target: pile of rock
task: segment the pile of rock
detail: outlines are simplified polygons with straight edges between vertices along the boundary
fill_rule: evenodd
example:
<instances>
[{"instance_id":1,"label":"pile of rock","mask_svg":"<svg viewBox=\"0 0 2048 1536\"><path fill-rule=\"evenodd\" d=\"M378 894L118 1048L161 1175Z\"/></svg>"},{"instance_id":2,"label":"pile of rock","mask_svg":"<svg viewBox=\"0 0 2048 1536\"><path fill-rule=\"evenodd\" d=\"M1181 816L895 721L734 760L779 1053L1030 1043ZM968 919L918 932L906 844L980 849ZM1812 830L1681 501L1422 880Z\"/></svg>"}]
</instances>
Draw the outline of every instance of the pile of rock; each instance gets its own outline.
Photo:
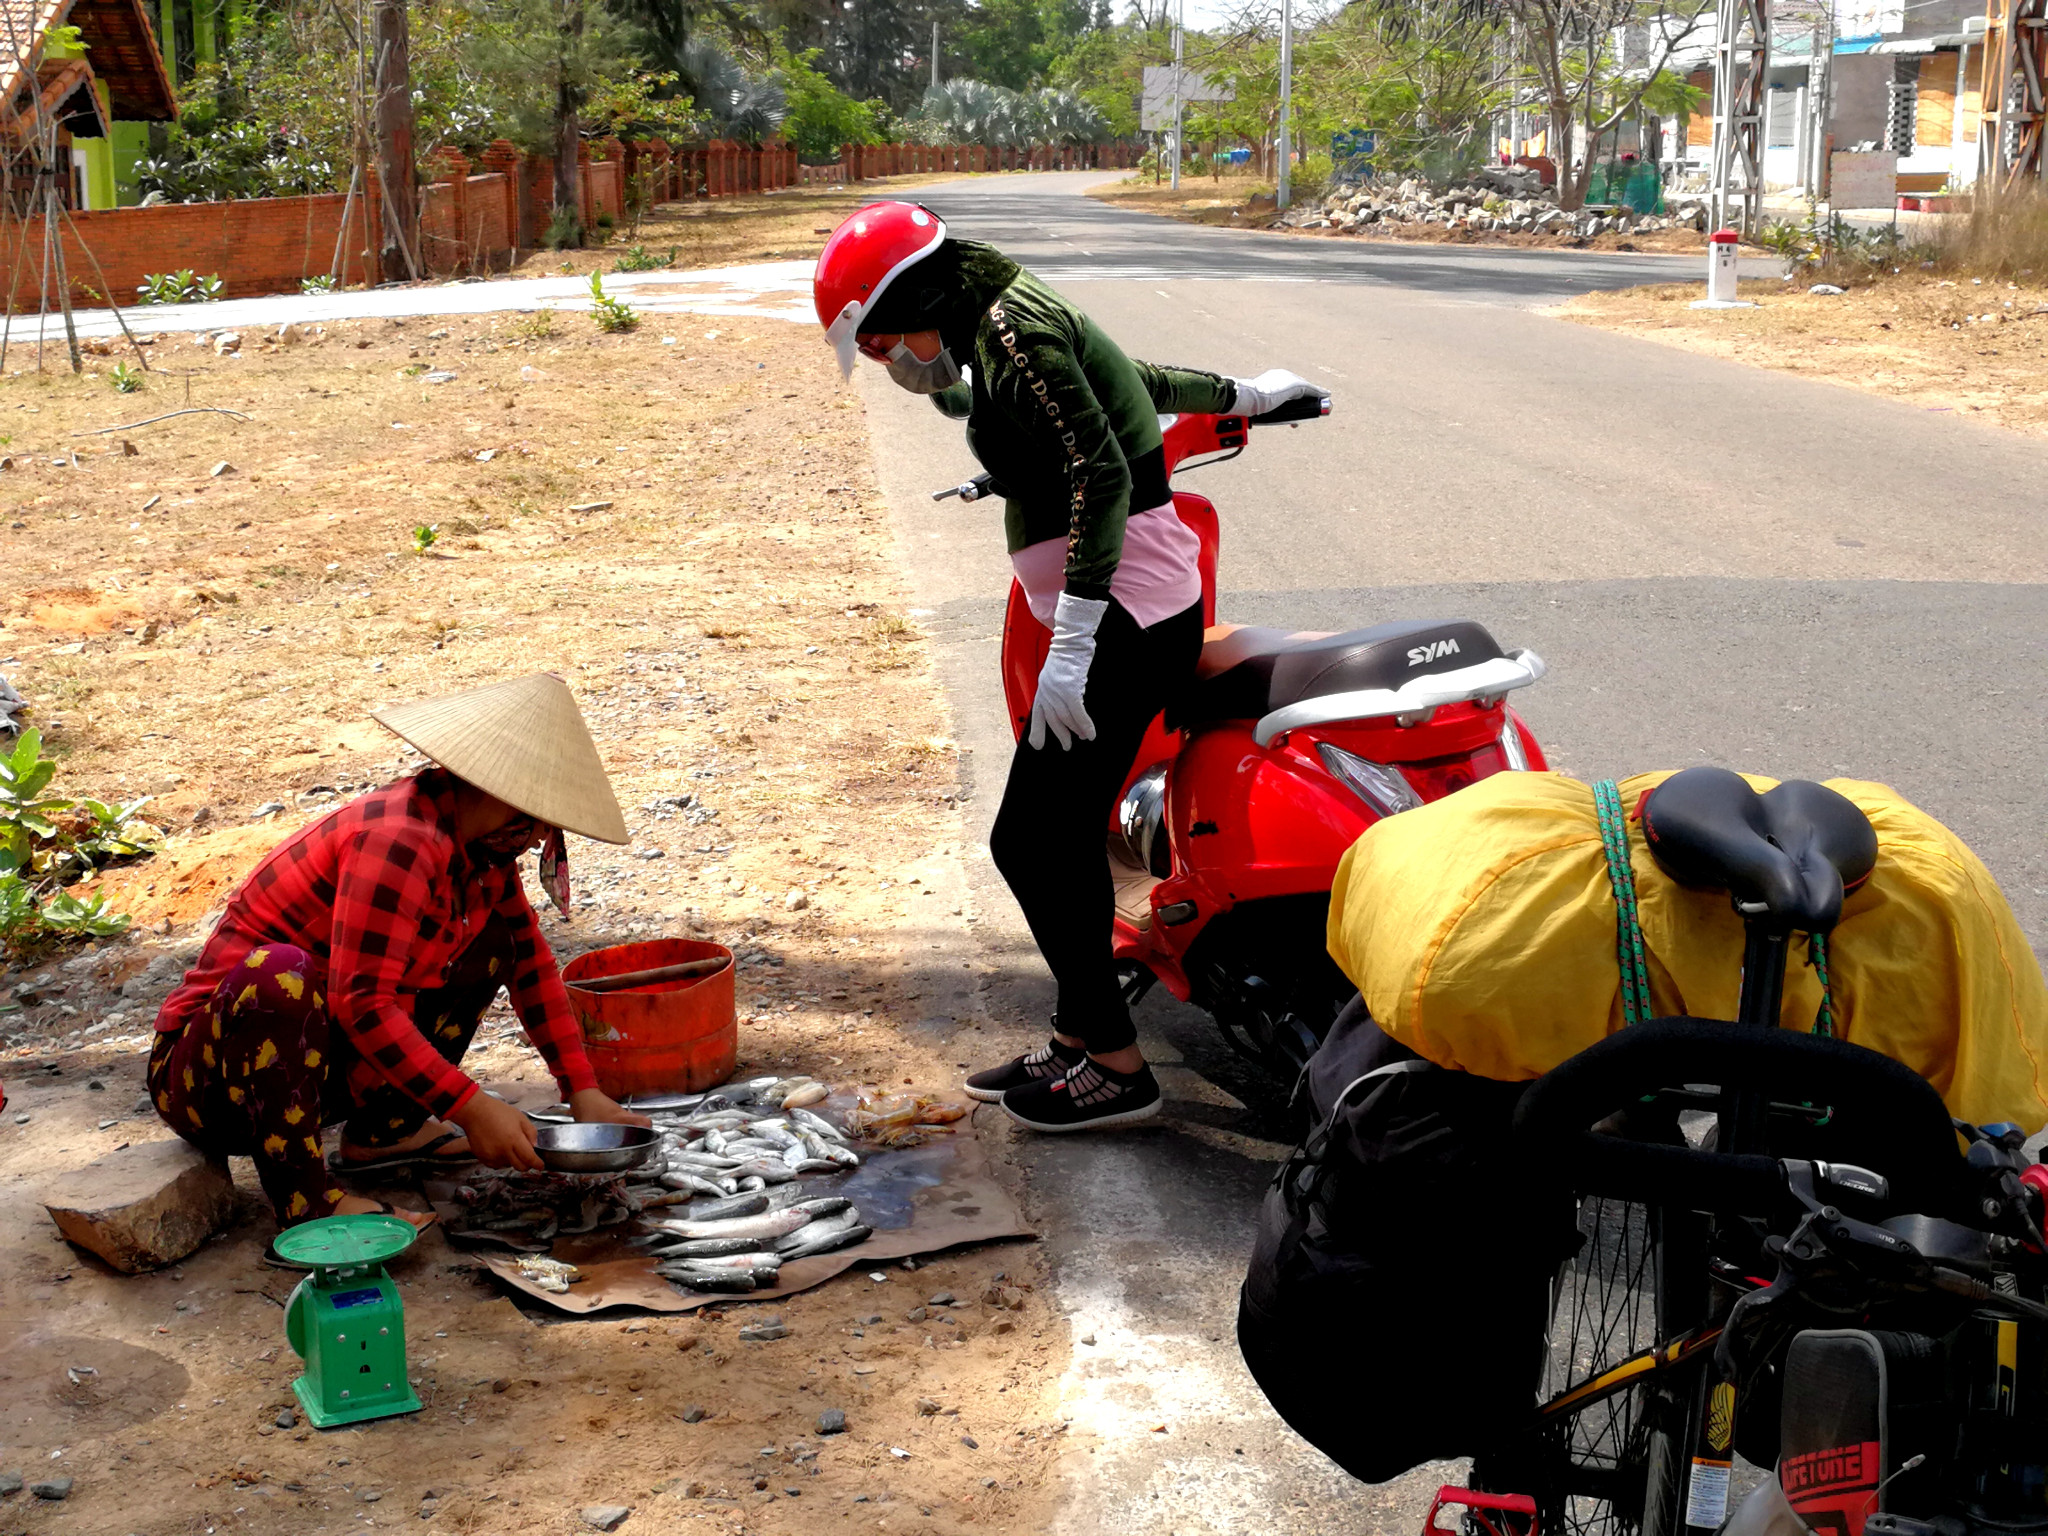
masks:
<instances>
[{"instance_id":1,"label":"pile of rock","mask_svg":"<svg viewBox=\"0 0 2048 1536\"><path fill-rule=\"evenodd\" d=\"M1553 195L1542 188L1536 171L1518 167L1485 167L1449 186L1437 187L1421 179L1408 178L1395 183L1341 183L1317 204L1305 204L1289 211L1280 222L1287 227L1360 232L1377 225L1437 226L1443 229L1545 234L1561 238L1589 238L1606 233L1649 233L1678 228L1704 228L1704 207L1693 199L1672 203L1665 215L1646 215L1621 206L1590 206L1571 212L1558 208Z\"/></svg>"}]
</instances>

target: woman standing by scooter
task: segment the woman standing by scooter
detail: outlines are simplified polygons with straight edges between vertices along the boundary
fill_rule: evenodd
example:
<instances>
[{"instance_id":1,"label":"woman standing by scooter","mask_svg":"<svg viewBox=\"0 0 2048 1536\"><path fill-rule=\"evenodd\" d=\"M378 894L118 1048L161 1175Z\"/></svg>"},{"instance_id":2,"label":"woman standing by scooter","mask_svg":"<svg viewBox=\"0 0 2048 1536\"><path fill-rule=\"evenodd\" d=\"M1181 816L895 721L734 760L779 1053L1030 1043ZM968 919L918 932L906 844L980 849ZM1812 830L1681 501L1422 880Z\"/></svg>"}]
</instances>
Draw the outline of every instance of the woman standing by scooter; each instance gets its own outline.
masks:
<instances>
[{"instance_id":1,"label":"woman standing by scooter","mask_svg":"<svg viewBox=\"0 0 2048 1536\"><path fill-rule=\"evenodd\" d=\"M1003 489L1008 553L1032 611L1054 634L991 836L991 855L1019 903L1059 988L1051 1039L1033 1052L967 1078L966 1091L1035 1130L1061 1132L1131 1123L1157 1114L1161 1093L1138 1048L1111 954L1112 889L1102 832L1149 723L1193 677L1203 638L1198 540L1172 508L1158 419L1161 412L1258 413L1322 389L1278 369L1248 380L1133 361L1084 314L992 247L949 237L943 221L924 207L888 201L857 211L829 239L814 276L815 309L849 377L856 354L886 365L895 382L966 422L969 447Z\"/></svg>"}]
</instances>

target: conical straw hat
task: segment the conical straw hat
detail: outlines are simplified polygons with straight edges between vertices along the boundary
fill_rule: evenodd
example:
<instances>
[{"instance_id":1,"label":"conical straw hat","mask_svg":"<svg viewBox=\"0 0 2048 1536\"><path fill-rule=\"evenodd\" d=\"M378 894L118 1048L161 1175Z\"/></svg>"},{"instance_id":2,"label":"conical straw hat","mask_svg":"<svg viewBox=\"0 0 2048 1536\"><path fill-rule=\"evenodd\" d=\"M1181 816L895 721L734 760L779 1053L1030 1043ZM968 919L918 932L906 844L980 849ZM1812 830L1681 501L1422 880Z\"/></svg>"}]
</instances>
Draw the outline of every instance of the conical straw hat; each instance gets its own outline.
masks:
<instances>
[{"instance_id":1,"label":"conical straw hat","mask_svg":"<svg viewBox=\"0 0 2048 1536\"><path fill-rule=\"evenodd\" d=\"M543 822L601 841L624 845L630 837L607 774L569 687L553 674L538 674L447 696L405 704L374 713L372 717L456 776Z\"/></svg>"}]
</instances>

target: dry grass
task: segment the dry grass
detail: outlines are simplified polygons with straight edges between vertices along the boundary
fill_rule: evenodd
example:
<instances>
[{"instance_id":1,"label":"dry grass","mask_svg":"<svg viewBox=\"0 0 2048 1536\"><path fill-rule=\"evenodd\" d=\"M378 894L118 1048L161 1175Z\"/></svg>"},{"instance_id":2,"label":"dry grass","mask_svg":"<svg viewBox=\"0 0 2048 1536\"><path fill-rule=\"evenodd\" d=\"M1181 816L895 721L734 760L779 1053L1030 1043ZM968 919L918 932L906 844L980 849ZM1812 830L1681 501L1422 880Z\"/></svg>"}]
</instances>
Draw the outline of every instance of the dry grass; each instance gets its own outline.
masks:
<instances>
[{"instance_id":1,"label":"dry grass","mask_svg":"<svg viewBox=\"0 0 2048 1536\"><path fill-rule=\"evenodd\" d=\"M111 438L73 435L178 404L185 385L156 374L139 400L69 373L9 378L0 423L14 467L0 472L0 667L30 698L71 788L112 798L158 795L149 812L174 834L163 853L109 877L116 904L174 932L211 910L263 852L329 804L408 766L371 709L547 668L573 684L626 810L633 850L570 841L578 918L542 920L559 952L638 935L699 932L776 958L741 973L742 1071L815 1071L837 1080L951 1084L962 1049L902 1027L988 970L938 942L961 922L951 903L904 904L913 874L930 891L960 838L956 766L923 637L909 624L860 407L807 327L680 317L618 337L564 313L546 338L504 317L329 325L316 345L249 349L237 360L166 340L150 349L161 366L190 366L192 399L251 417L187 416ZM1055 1319L1028 1311L1006 1336L974 1314L943 1342L898 1320L860 1332L859 1315L884 1306L859 1275L776 1305L799 1336L782 1345L741 1346L718 1315L627 1333L608 1320L539 1329L437 1241L405 1271L414 1365L430 1388L428 1413L335 1440L270 1428L296 1366L254 1281L268 1222L245 1222L174 1270L133 1280L80 1270L30 1196L47 1169L162 1128L142 1118L96 1132L102 1103L140 1091L141 1055L26 1039L0 1065L34 1124L0 1145L0 1351L76 1329L131 1349L121 1389L135 1392L135 1360L161 1361L177 1380L140 1432L71 1418L38 1421L33 1443L63 1446L80 1488L52 1530L353 1530L363 1488L408 1526L429 1489L447 1501L434 1525L522 1536L565 1530L582 1504L626 1502L649 1530L812 1531L826 1510L932 1508L927 1532L1043 1530L1058 1429L1049 1392L1065 1356ZM967 1296L1036 1273L1031 1252L1004 1245L939 1257L916 1282ZM760 1445L804 1440L829 1405L856 1419L791 1500L792 1462L762 1491ZM508 1030L470 1058L496 1084L539 1079L537 1060ZM59 1056L65 1075L24 1082L23 1062ZM877 1446L914 1446L915 1459L875 1470ZM922 1419L917 1396L940 1396L961 1418ZM413 528L439 525L434 553L412 554ZM687 792L707 818L653 806ZM685 1428L677 1415L695 1401L714 1416ZM419 363L458 375L429 386Z\"/></svg>"},{"instance_id":2,"label":"dry grass","mask_svg":"<svg viewBox=\"0 0 2048 1536\"><path fill-rule=\"evenodd\" d=\"M1692 350L1904 399L1932 410L1973 414L2016 430L2048 436L2048 272L2015 282L1945 276L1915 269L1909 273L1869 275L1841 296L1810 295L1801 284L1745 280L1740 295L1758 304L1750 310L1704 311L1687 307L1704 294L1704 284L1671 284L1581 296L1557 311L1565 318Z\"/></svg>"},{"instance_id":3,"label":"dry grass","mask_svg":"<svg viewBox=\"0 0 2048 1536\"><path fill-rule=\"evenodd\" d=\"M624 221L604 245L571 251L529 251L511 275L530 276L611 271L620 257L636 244L658 259L675 250L674 266L683 269L816 257L830 230L864 202L929 185L965 179L965 172L901 176L842 186L800 187L771 193L661 205L649 211L635 234Z\"/></svg>"}]
</instances>

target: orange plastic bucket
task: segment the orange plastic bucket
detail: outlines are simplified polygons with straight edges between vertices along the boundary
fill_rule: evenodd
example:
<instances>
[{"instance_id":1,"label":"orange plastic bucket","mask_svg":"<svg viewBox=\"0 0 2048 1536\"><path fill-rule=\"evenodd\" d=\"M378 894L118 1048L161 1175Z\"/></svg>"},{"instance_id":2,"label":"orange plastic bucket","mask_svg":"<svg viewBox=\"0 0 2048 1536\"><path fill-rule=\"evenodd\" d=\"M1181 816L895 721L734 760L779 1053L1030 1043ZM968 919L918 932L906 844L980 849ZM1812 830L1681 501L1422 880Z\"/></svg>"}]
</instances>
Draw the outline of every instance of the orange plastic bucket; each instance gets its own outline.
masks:
<instances>
[{"instance_id":1,"label":"orange plastic bucket","mask_svg":"<svg viewBox=\"0 0 2048 1536\"><path fill-rule=\"evenodd\" d=\"M730 949L713 943L682 939L666 939L601 948L576 956L561 969L600 1089L616 1099L637 1093L703 1091L726 1081L735 1069L737 1036L734 971ZM709 958L721 958L726 964L708 975L660 982L615 992L590 992L576 986L577 981Z\"/></svg>"}]
</instances>

